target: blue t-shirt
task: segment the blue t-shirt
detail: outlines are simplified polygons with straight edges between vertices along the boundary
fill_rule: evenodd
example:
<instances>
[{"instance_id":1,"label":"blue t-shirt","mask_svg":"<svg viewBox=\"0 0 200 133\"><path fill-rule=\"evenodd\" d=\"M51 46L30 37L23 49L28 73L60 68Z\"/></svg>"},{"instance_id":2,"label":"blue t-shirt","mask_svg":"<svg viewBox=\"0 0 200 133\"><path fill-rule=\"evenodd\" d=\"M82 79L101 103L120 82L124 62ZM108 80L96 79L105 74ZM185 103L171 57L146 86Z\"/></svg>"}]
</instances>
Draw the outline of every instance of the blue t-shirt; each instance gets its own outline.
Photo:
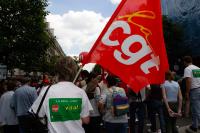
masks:
<instances>
[{"instance_id":1,"label":"blue t-shirt","mask_svg":"<svg viewBox=\"0 0 200 133\"><path fill-rule=\"evenodd\" d=\"M163 85L162 85L166 92L167 101L170 102L177 102L178 97L179 85L177 82L173 81L169 82L171 81L166 80Z\"/></svg>"},{"instance_id":2,"label":"blue t-shirt","mask_svg":"<svg viewBox=\"0 0 200 133\"><path fill-rule=\"evenodd\" d=\"M24 85L22 86L16 90L12 98L11 105L14 109L17 116L21 116L29 114L28 113L29 108L31 107L33 103L36 99L38 95L37 96L37 92L35 88L33 87L31 87L27 85Z\"/></svg>"}]
</instances>

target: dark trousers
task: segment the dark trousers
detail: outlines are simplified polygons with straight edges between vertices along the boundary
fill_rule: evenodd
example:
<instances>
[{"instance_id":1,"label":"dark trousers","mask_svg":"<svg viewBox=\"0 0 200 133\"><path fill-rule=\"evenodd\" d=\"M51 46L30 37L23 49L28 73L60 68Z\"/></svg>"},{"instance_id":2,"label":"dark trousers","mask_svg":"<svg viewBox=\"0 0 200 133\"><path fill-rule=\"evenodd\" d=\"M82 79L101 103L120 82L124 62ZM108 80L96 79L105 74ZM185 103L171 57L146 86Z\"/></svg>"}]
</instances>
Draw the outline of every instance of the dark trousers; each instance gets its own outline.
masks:
<instances>
[{"instance_id":1,"label":"dark trousers","mask_svg":"<svg viewBox=\"0 0 200 133\"><path fill-rule=\"evenodd\" d=\"M145 104L142 102L132 102L131 104L130 102L129 113L130 119L129 123L130 133L142 133L145 131L143 130L144 128L145 111ZM138 117L138 126L136 129L136 114ZM136 130L137 128L137 132Z\"/></svg>"},{"instance_id":2,"label":"dark trousers","mask_svg":"<svg viewBox=\"0 0 200 133\"><path fill-rule=\"evenodd\" d=\"M84 124L83 126L85 130L85 133L100 133L100 129L101 117L99 116L97 117L90 117L90 123L88 124Z\"/></svg>"},{"instance_id":3,"label":"dark trousers","mask_svg":"<svg viewBox=\"0 0 200 133\"><path fill-rule=\"evenodd\" d=\"M20 133L32 133L32 127L30 125L30 116L29 115L26 115L22 116L18 116L19 125L20 129Z\"/></svg>"},{"instance_id":4,"label":"dark trousers","mask_svg":"<svg viewBox=\"0 0 200 133\"><path fill-rule=\"evenodd\" d=\"M105 122L106 133L128 133L127 128L128 124L126 123L113 123Z\"/></svg>"},{"instance_id":5,"label":"dark trousers","mask_svg":"<svg viewBox=\"0 0 200 133\"><path fill-rule=\"evenodd\" d=\"M157 128L156 127L156 113L158 114L159 118L161 131L162 133L166 133L165 122L163 108L163 103L161 101L157 100L149 100L147 103L147 104L149 119L151 123L151 130L152 132L156 132Z\"/></svg>"},{"instance_id":6,"label":"dark trousers","mask_svg":"<svg viewBox=\"0 0 200 133\"><path fill-rule=\"evenodd\" d=\"M178 129L176 127L176 122L177 118L175 117L170 117L168 111L166 107L165 106L164 112L165 116L166 128L166 132L169 133L178 133ZM170 108L175 112L177 112L177 104L179 103L168 103Z\"/></svg>"},{"instance_id":7,"label":"dark trousers","mask_svg":"<svg viewBox=\"0 0 200 133\"><path fill-rule=\"evenodd\" d=\"M33 119L33 116L31 115L26 115L22 116L18 116L19 125L20 129L20 133L48 133L48 130L46 125L40 124L40 121L38 120Z\"/></svg>"},{"instance_id":8,"label":"dark trousers","mask_svg":"<svg viewBox=\"0 0 200 133\"><path fill-rule=\"evenodd\" d=\"M7 125L3 126L3 133L19 133L19 126L17 125Z\"/></svg>"}]
</instances>

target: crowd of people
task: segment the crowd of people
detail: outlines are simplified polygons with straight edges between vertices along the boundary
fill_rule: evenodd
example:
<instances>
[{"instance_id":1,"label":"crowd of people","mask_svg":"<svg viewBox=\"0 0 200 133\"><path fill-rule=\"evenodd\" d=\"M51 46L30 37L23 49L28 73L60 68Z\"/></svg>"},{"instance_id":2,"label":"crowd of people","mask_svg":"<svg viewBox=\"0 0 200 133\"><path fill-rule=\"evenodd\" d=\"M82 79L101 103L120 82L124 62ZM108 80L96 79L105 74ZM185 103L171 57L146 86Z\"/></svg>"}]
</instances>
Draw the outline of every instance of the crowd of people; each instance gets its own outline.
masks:
<instances>
[{"instance_id":1,"label":"crowd of people","mask_svg":"<svg viewBox=\"0 0 200 133\"><path fill-rule=\"evenodd\" d=\"M50 80L47 74L44 74L41 80L36 80L36 78L23 77L22 79L12 79L2 80L0 84L0 126L3 127L3 133L76 133L101 133L102 131L108 133L144 133L148 131L145 129L146 123L150 123L150 128L148 132L157 133L159 128L161 133L178 133L178 129L176 124L176 120L181 117L187 117L191 115L192 121L191 125L185 131L190 133L197 132L200 124L200 68L192 64L192 58L189 56L185 56L183 60L185 65L185 68L183 78L175 79L175 73L170 71L166 72L165 80L163 84L150 84L136 93L127 85L114 75L108 72L102 74L96 73L93 71L89 73L87 70L83 70L74 84L73 81L78 71L79 67L71 57L66 57L58 61L55 66L56 74L55 80ZM40 128L37 124L32 121L36 119L39 119L44 127ZM156 119L158 115L159 120Z\"/></svg>"}]
</instances>

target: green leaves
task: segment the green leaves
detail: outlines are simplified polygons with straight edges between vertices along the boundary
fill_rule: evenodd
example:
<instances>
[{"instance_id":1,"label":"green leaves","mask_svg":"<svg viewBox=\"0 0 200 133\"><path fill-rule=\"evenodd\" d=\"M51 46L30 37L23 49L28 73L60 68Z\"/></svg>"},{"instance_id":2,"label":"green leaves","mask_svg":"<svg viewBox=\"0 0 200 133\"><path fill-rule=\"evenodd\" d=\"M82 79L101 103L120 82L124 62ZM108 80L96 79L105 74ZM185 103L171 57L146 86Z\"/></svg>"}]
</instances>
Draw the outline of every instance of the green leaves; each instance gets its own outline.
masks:
<instances>
[{"instance_id":1,"label":"green leaves","mask_svg":"<svg viewBox=\"0 0 200 133\"><path fill-rule=\"evenodd\" d=\"M47 4L47 0L0 0L0 62L1 62L7 65L9 69L16 68L20 68L26 70L31 71L35 69L39 69L40 65L43 61L42 58L46 55L46 51L49 47L50 43L50 38L47 32L47 28L45 20L45 16L47 15L47 11L45 11Z\"/></svg>"}]
</instances>

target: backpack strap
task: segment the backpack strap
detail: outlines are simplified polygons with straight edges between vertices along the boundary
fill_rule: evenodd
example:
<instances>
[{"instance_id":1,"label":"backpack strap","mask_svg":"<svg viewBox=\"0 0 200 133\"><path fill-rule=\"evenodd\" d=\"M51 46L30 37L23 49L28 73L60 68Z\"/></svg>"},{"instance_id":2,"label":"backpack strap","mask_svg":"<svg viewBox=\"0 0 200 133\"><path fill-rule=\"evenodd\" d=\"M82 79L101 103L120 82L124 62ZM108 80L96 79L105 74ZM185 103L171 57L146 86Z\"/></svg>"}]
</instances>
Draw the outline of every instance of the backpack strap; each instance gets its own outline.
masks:
<instances>
[{"instance_id":1,"label":"backpack strap","mask_svg":"<svg viewBox=\"0 0 200 133\"><path fill-rule=\"evenodd\" d=\"M115 91L116 91L116 87L112 86L112 90Z\"/></svg>"},{"instance_id":2,"label":"backpack strap","mask_svg":"<svg viewBox=\"0 0 200 133\"><path fill-rule=\"evenodd\" d=\"M48 91L50 90L48 89L52 86L50 85L49 85L44 94L40 102L39 106L37 110L36 115L38 115L42 105L46 96Z\"/></svg>"},{"instance_id":3,"label":"backpack strap","mask_svg":"<svg viewBox=\"0 0 200 133\"><path fill-rule=\"evenodd\" d=\"M112 96L113 99L114 97L114 93L117 93L116 87L113 86L111 89L112 89L112 93L109 89L109 91Z\"/></svg>"},{"instance_id":4,"label":"backpack strap","mask_svg":"<svg viewBox=\"0 0 200 133\"><path fill-rule=\"evenodd\" d=\"M106 104L105 105L107 109L111 108L112 105L113 107L113 100L114 96L113 98L113 93L115 89L114 87L110 87L112 88L108 88L106 92L108 93L106 94L108 98L109 97L108 99L107 97ZM112 90L112 91L111 92L111 90ZM112 99L112 100L111 101L111 99Z\"/></svg>"},{"instance_id":5,"label":"backpack strap","mask_svg":"<svg viewBox=\"0 0 200 133\"><path fill-rule=\"evenodd\" d=\"M113 90L112 94L115 92L117 92L116 87L113 86L112 89Z\"/></svg>"}]
</instances>

